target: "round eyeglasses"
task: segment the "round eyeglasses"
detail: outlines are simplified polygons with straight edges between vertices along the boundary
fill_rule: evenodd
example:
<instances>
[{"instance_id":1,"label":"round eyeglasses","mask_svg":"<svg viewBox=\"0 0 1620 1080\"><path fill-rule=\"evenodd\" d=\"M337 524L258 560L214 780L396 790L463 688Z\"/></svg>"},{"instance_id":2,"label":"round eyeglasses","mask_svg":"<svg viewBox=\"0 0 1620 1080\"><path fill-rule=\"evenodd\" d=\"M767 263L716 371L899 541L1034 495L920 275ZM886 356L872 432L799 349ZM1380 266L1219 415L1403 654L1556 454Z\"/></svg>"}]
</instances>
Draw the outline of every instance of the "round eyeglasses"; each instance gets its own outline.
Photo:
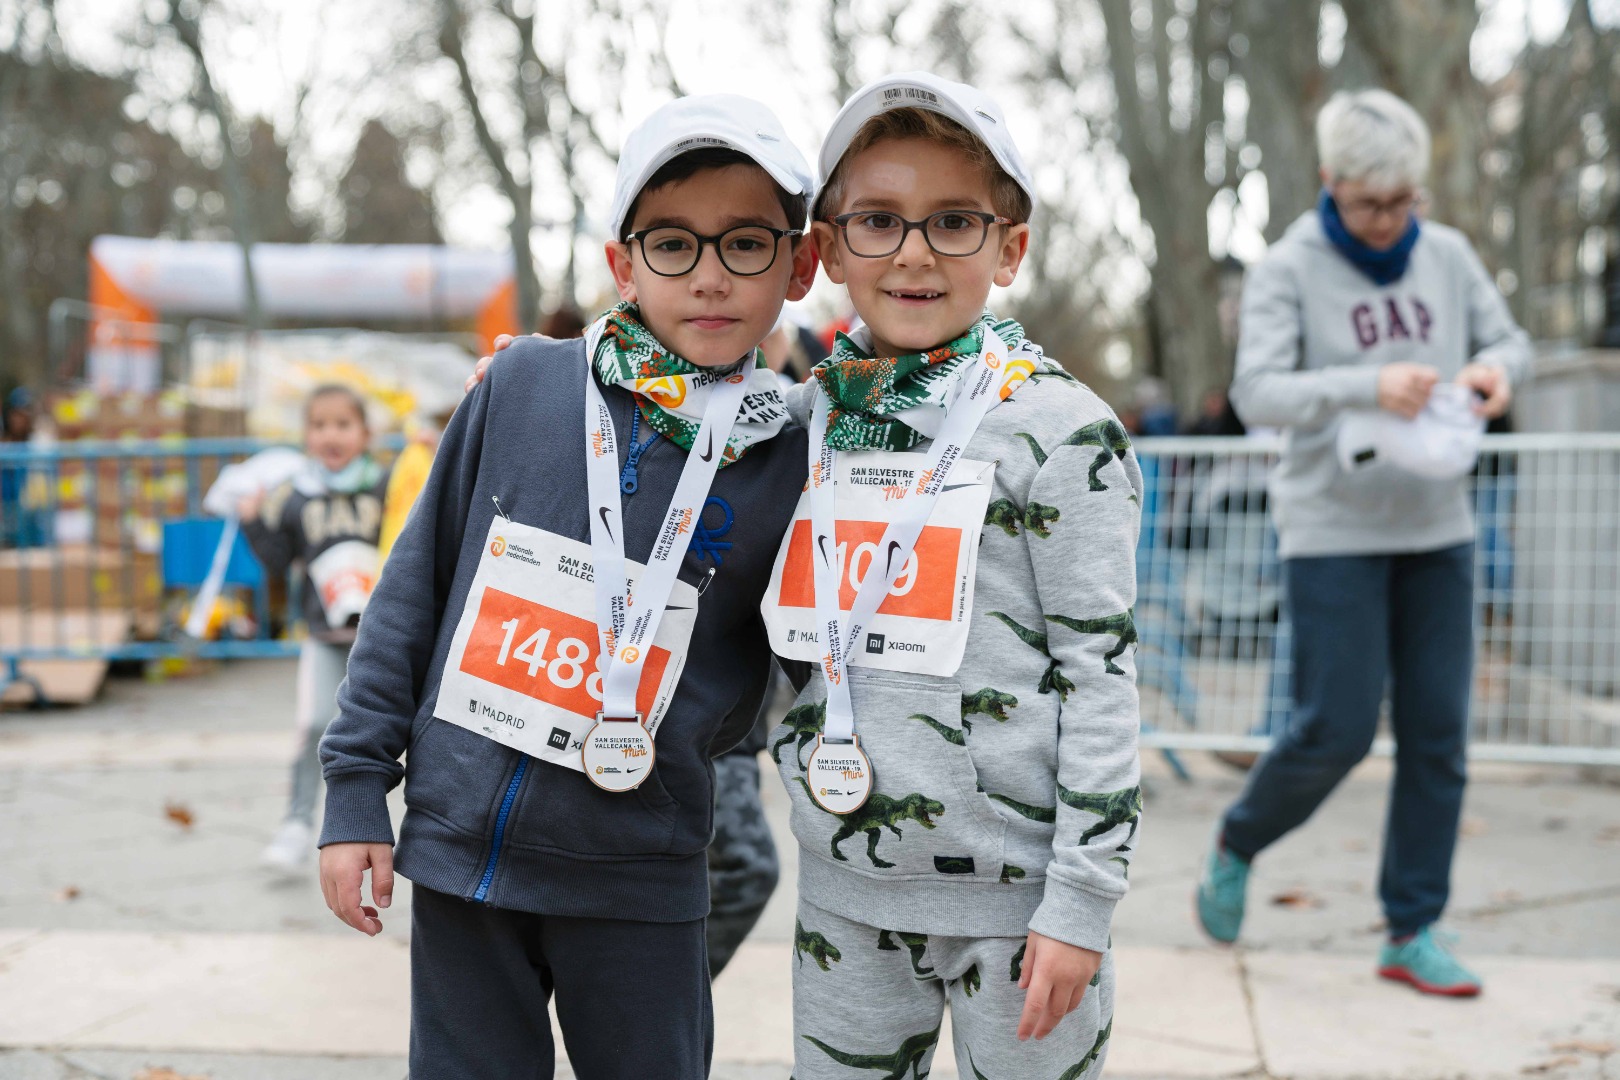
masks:
<instances>
[{"instance_id":1,"label":"round eyeglasses","mask_svg":"<svg viewBox=\"0 0 1620 1080\"><path fill-rule=\"evenodd\" d=\"M761 225L737 226L716 235L702 235L679 226L662 226L630 233L625 242L640 241L645 264L656 274L667 277L683 276L696 268L705 245L713 245L725 270L739 276L756 276L769 270L777 256L780 239L801 236L802 230L783 230Z\"/></svg>"},{"instance_id":2,"label":"round eyeglasses","mask_svg":"<svg viewBox=\"0 0 1620 1080\"><path fill-rule=\"evenodd\" d=\"M948 210L935 213L919 221L906 220L893 213L878 211L846 213L830 219L840 229L850 253L863 258L882 258L898 253L912 229L921 229L929 247L938 255L949 257L967 257L977 254L984 246L990 226L1012 224L1012 219L981 211Z\"/></svg>"}]
</instances>

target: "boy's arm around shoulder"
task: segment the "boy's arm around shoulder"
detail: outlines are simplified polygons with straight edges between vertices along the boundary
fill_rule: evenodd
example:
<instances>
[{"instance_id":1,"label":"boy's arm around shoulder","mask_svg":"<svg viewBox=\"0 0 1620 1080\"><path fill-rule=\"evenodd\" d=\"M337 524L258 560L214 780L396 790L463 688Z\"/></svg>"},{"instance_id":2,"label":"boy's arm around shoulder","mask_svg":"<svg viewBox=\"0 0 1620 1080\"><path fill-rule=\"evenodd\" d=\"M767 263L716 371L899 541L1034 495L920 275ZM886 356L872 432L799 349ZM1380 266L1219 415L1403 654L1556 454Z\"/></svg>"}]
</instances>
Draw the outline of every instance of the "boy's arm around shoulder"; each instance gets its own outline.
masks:
<instances>
[{"instance_id":1,"label":"boy's arm around shoulder","mask_svg":"<svg viewBox=\"0 0 1620 1080\"><path fill-rule=\"evenodd\" d=\"M320 756L328 787L321 845L345 842L393 843L393 834L385 796L404 776L401 761L421 699L455 573L480 462L491 395L498 383L497 370L461 403L443 435L426 483L389 555L364 615L337 698L337 713L320 745Z\"/></svg>"},{"instance_id":2,"label":"boy's arm around shoulder","mask_svg":"<svg viewBox=\"0 0 1620 1080\"><path fill-rule=\"evenodd\" d=\"M292 481L286 481L265 494L254 513L240 519L240 530L256 557L264 567L269 577L277 579L285 578L293 561L303 550L302 524L299 515L294 512L293 499L294 489Z\"/></svg>"},{"instance_id":3,"label":"boy's arm around shoulder","mask_svg":"<svg viewBox=\"0 0 1620 1080\"><path fill-rule=\"evenodd\" d=\"M1124 428L1100 399L1084 386L1062 387L1067 424L1075 423L1074 434L1051 450L1029 489L1028 506L1057 511L1041 529L1024 529L1051 656L1059 664L1051 691L1060 695L1053 856L1046 870L1045 896L1030 923L1031 931L1095 952L1107 951L1113 908L1128 889L1126 873L1141 807L1138 747L1140 723L1134 661L1135 557L1143 489L1142 473Z\"/></svg>"}]
</instances>

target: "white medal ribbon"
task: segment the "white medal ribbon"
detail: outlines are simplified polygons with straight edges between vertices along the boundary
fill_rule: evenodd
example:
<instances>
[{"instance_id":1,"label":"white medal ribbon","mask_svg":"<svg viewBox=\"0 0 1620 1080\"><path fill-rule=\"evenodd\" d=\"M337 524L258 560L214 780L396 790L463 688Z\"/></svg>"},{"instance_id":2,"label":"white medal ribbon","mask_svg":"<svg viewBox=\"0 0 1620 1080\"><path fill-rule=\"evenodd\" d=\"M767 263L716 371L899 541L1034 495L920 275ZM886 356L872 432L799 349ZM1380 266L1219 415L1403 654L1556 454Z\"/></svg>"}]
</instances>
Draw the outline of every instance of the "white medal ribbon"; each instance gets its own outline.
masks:
<instances>
[{"instance_id":1,"label":"white medal ribbon","mask_svg":"<svg viewBox=\"0 0 1620 1080\"><path fill-rule=\"evenodd\" d=\"M831 401L824 391L817 392L810 427L810 511L815 603L823 647L821 670L827 689L826 714L822 737L811 757L811 772L837 773L847 782L822 798L814 776L809 782L818 802L834 813L847 813L863 804L872 787L872 770L849 765L847 751L837 750L840 760L826 764L818 762L823 743L855 744L856 758L866 761L858 745L848 679L849 653L905 567L950 472L990 408L998 403L1008 354L1002 338L987 328L978 360L964 371L960 390L936 436L919 479L891 519L845 620L838 602L843 569L837 563L836 494L837 450L826 443Z\"/></svg>"},{"instance_id":2,"label":"white medal ribbon","mask_svg":"<svg viewBox=\"0 0 1620 1080\"><path fill-rule=\"evenodd\" d=\"M606 322L599 319L586 336L585 414L587 475L598 633L602 641L603 689L602 720L641 722L636 700L641 675L687 547L740 410L748 382L747 369L727 375L715 374L717 385L704 412L702 422L646 563L646 571L632 596L626 576L622 506L619 487L620 465L612 417L595 375L593 359ZM633 733L613 732L614 739L637 738Z\"/></svg>"}]
</instances>

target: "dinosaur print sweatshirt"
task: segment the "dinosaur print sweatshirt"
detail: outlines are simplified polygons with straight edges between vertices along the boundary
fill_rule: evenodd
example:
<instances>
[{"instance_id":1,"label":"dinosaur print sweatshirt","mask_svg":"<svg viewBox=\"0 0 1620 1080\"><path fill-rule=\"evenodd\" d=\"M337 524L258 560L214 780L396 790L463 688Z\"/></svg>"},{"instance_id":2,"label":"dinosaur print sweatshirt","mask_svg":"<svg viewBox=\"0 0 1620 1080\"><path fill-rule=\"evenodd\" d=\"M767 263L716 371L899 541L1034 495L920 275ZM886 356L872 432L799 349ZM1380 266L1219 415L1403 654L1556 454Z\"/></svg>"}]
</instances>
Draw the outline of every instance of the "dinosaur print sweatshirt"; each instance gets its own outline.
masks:
<instances>
[{"instance_id":1,"label":"dinosaur print sweatshirt","mask_svg":"<svg viewBox=\"0 0 1620 1080\"><path fill-rule=\"evenodd\" d=\"M1022 937L1029 930L1094 951L1106 952L1113 909L1127 890L1127 871L1140 837L1139 720L1132 611L1142 478L1127 435L1106 403L1045 360L1035 375L988 414L964 453L968 459L997 463L977 563L965 657L953 676L941 677L852 666L849 676L858 734L874 768L875 787L866 805L843 818L823 810L809 796L803 767L824 719L825 682L815 673L769 743L792 801L791 824L800 846L800 897L838 915L893 931L976 937ZM813 402L808 392L789 393L789 408L802 421Z\"/></svg>"}]
</instances>

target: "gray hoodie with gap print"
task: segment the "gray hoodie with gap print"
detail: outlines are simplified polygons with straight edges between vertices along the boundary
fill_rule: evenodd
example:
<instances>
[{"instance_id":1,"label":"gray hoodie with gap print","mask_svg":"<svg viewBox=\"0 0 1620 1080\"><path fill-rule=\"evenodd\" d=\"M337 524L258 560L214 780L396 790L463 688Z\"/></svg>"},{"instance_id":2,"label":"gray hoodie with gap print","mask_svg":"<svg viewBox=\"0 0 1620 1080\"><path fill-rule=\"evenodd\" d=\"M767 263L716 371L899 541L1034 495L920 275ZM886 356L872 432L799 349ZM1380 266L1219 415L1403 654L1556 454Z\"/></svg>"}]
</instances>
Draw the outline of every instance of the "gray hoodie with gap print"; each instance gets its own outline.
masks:
<instances>
[{"instance_id":1,"label":"gray hoodie with gap print","mask_svg":"<svg viewBox=\"0 0 1620 1080\"><path fill-rule=\"evenodd\" d=\"M864 807L840 818L810 800L802 763L824 718L825 682L815 675L769 741L792 800L791 826L801 846L799 889L803 899L846 918L892 930L969 937L1019 937L1031 930L1093 951L1107 952L1112 911L1127 889L1127 870L1139 837L1138 699L1135 681L1134 562L1143 479L1125 432L1105 403L1054 365L1043 364L1040 373L987 415L964 453L970 459L998 462L977 565L966 654L958 671L948 678L855 667L848 673L857 727L874 768L875 790ZM803 392L789 395L789 408L802 421L813 399Z\"/></svg>"},{"instance_id":2,"label":"gray hoodie with gap print","mask_svg":"<svg viewBox=\"0 0 1620 1080\"><path fill-rule=\"evenodd\" d=\"M1475 532L1463 479L1433 481L1385 464L1351 473L1341 468L1334 449L1340 420L1346 408L1376 409L1378 373L1385 364L1402 361L1431 365L1448 382L1470 361L1499 366L1515 386L1528 371L1531 347L1465 236L1451 228L1425 221L1404 276L1389 285L1377 286L1332 246L1314 209L1297 220L1248 275L1243 291L1240 341L1230 399L1246 425L1287 428L1286 448L1269 484L1282 558L1433 551L1469 541Z\"/></svg>"}]
</instances>

